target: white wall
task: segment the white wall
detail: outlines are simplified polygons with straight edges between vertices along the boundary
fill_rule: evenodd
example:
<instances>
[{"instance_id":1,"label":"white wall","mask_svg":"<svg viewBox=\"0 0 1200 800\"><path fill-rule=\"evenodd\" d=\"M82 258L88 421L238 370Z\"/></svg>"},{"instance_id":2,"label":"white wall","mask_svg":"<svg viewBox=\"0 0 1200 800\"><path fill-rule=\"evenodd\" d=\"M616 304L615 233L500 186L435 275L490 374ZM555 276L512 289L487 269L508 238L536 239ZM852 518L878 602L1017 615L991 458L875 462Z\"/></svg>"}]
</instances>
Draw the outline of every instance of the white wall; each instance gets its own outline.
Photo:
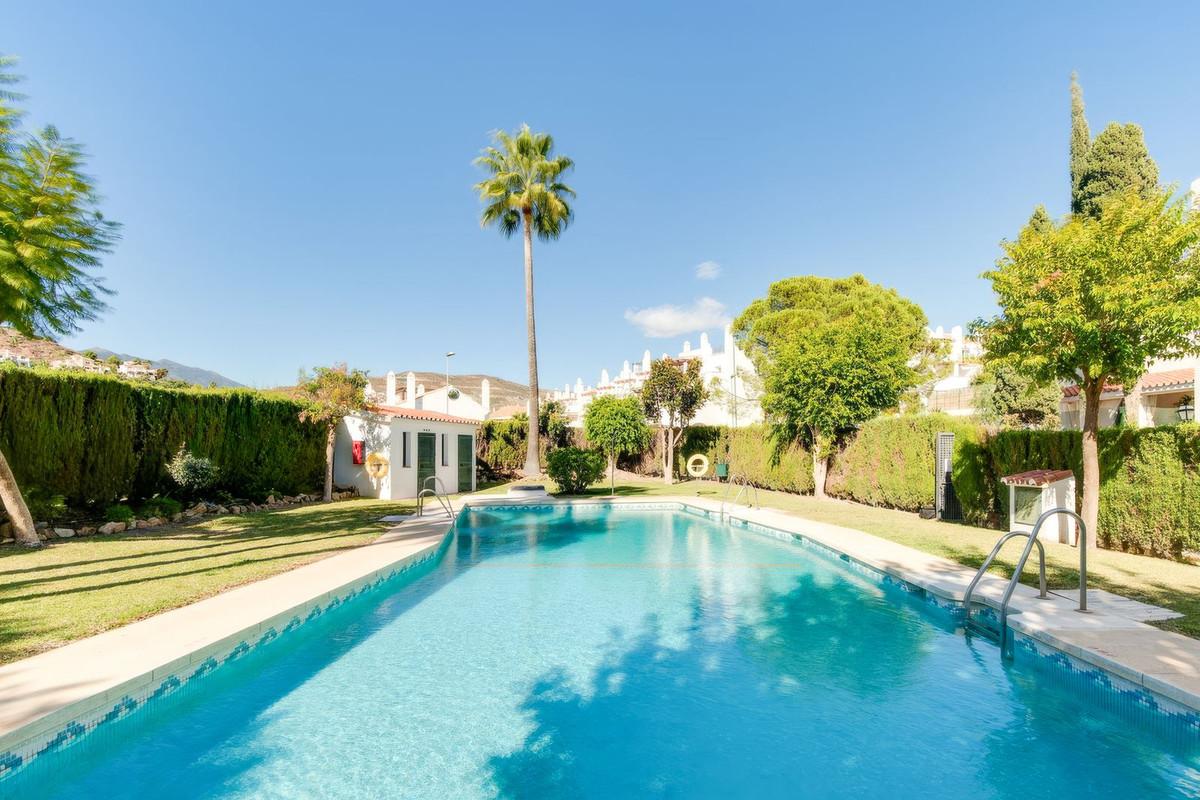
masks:
<instances>
[{"instance_id":1,"label":"white wall","mask_svg":"<svg viewBox=\"0 0 1200 800\"><path fill-rule=\"evenodd\" d=\"M421 421L400 417L368 416L364 417L347 417L339 427L335 444L334 476L336 485L356 487L362 496L395 500L413 498L417 496L417 433L426 432L435 434L435 473L441 480L447 492L452 494L458 492L458 435L472 435L472 491L475 483L475 446L478 427L472 424ZM366 466L353 464L352 441L360 438L366 443L364 457L374 452L384 456L389 462L388 475L376 481L367 475ZM409 433L409 467L404 466L402 447L404 431ZM443 456L443 434L448 452Z\"/></svg>"}]
</instances>

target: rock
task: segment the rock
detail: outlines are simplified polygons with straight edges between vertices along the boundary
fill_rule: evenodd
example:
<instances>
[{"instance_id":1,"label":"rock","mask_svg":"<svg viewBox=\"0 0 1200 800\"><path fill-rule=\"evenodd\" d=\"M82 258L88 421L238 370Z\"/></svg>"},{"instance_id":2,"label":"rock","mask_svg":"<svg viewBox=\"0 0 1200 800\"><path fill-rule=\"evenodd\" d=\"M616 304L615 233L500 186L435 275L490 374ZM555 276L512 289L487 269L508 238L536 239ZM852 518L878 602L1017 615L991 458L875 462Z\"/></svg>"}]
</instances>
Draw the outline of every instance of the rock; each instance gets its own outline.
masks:
<instances>
[{"instance_id":1,"label":"rock","mask_svg":"<svg viewBox=\"0 0 1200 800\"><path fill-rule=\"evenodd\" d=\"M103 535L118 533L125 531L126 527L124 522L108 522L100 526L97 530L98 533Z\"/></svg>"},{"instance_id":2,"label":"rock","mask_svg":"<svg viewBox=\"0 0 1200 800\"><path fill-rule=\"evenodd\" d=\"M206 512L206 504L202 502L198 502L192 507L188 509L185 513L190 516L195 516L200 515Z\"/></svg>"},{"instance_id":3,"label":"rock","mask_svg":"<svg viewBox=\"0 0 1200 800\"><path fill-rule=\"evenodd\" d=\"M76 533L80 536L88 536L93 535L97 532L97 528L93 526L81 526Z\"/></svg>"},{"instance_id":4,"label":"rock","mask_svg":"<svg viewBox=\"0 0 1200 800\"><path fill-rule=\"evenodd\" d=\"M43 531L49 528L49 522L36 522L34 527L36 531Z\"/></svg>"},{"instance_id":5,"label":"rock","mask_svg":"<svg viewBox=\"0 0 1200 800\"><path fill-rule=\"evenodd\" d=\"M75 530L68 528L54 528L53 533L59 538L65 539L66 538L73 538L76 534Z\"/></svg>"},{"instance_id":6,"label":"rock","mask_svg":"<svg viewBox=\"0 0 1200 800\"><path fill-rule=\"evenodd\" d=\"M156 527L162 525L164 521L163 519L156 517L150 517L140 524L143 527Z\"/></svg>"},{"instance_id":7,"label":"rock","mask_svg":"<svg viewBox=\"0 0 1200 800\"><path fill-rule=\"evenodd\" d=\"M185 515L181 511L171 515L171 522L179 522L183 520Z\"/></svg>"},{"instance_id":8,"label":"rock","mask_svg":"<svg viewBox=\"0 0 1200 800\"><path fill-rule=\"evenodd\" d=\"M222 515L226 515L230 513L228 508L224 506L217 506L215 509L215 513Z\"/></svg>"}]
</instances>

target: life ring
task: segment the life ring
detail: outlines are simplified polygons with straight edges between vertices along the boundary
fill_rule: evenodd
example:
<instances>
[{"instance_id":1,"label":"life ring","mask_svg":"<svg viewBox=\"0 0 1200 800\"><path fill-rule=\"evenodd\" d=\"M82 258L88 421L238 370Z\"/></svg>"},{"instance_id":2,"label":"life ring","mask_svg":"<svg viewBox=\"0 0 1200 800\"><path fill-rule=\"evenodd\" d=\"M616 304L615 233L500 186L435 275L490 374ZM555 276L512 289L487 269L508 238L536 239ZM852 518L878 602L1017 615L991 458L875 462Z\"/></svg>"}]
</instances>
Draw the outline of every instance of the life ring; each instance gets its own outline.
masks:
<instances>
[{"instance_id":1,"label":"life ring","mask_svg":"<svg viewBox=\"0 0 1200 800\"><path fill-rule=\"evenodd\" d=\"M707 474L709 467L709 462L706 456L702 454L695 454L687 459L686 467L688 474L694 477L702 477Z\"/></svg>"},{"instance_id":2,"label":"life ring","mask_svg":"<svg viewBox=\"0 0 1200 800\"><path fill-rule=\"evenodd\" d=\"M381 479L387 476L389 469L389 463L387 458L377 453L372 453L367 456L365 465L368 476L374 479Z\"/></svg>"}]
</instances>

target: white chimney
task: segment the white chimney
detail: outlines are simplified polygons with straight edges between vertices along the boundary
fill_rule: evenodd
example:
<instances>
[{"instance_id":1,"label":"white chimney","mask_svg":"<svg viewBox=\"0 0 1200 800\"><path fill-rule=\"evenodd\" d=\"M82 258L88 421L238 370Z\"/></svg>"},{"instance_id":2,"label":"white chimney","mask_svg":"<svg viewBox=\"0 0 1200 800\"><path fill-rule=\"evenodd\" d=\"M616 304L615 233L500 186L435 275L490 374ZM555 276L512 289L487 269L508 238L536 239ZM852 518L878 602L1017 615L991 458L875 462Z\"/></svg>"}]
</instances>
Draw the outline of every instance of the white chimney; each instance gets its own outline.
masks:
<instances>
[{"instance_id":1,"label":"white chimney","mask_svg":"<svg viewBox=\"0 0 1200 800\"><path fill-rule=\"evenodd\" d=\"M491 411L490 382L488 379L484 378L481 382L481 403L485 417Z\"/></svg>"},{"instance_id":2,"label":"white chimney","mask_svg":"<svg viewBox=\"0 0 1200 800\"><path fill-rule=\"evenodd\" d=\"M610 385L610 377L607 369L602 369L600 379L599 385L602 387Z\"/></svg>"},{"instance_id":3,"label":"white chimney","mask_svg":"<svg viewBox=\"0 0 1200 800\"><path fill-rule=\"evenodd\" d=\"M699 349L702 355L706 357L712 354L712 349L710 340L706 332L702 332L700 336Z\"/></svg>"},{"instance_id":4,"label":"white chimney","mask_svg":"<svg viewBox=\"0 0 1200 800\"><path fill-rule=\"evenodd\" d=\"M388 371L386 375L386 383L385 404L393 406L397 404L397 395L396 397L397 382L396 373L393 371Z\"/></svg>"},{"instance_id":5,"label":"white chimney","mask_svg":"<svg viewBox=\"0 0 1200 800\"><path fill-rule=\"evenodd\" d=\"M624 360L620 376L623 379L628 379L631 375L631 366L629 360Z\"/></svg>"},{"instance_id":6,"label":"white chimney","mask_svg":"<svg viewBox=\"0 0 1200 800\"><path fill-rule=\"evenodd\" d=\"M416 398L416 380L415 373L411 371L406 374L406 384L405 405L410 408L415 407L414 403Z\"/></svg>"},{"instance_id":7,"label":"white chimney","mask_svg":"<svg viewBox=\"0 0 1200 800\"><path fill-rule=\"evenodd\" d=\"M647 348L644 352L642 360L642 367L641 365L642 372L647 373L650 371L652 358L649 350Z\"/></svg>"}]
</instances>

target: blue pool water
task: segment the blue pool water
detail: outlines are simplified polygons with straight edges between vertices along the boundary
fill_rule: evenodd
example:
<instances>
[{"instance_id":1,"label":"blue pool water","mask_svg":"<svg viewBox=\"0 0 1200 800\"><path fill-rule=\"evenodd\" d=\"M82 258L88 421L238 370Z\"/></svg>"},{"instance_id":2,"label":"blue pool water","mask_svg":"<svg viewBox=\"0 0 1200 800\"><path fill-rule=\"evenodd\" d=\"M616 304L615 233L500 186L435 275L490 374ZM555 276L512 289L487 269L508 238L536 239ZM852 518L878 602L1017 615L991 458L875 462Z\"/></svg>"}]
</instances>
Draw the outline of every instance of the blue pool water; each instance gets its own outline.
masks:
<instances>
[{"instance_id":1,"label":"blue pool water","mask_svg":"<svg viewBox=\"0 0 1200 800\"><path fill-rule=\"evenodd\" d=\"M1094 711L1041 673L1003 664L995 644L963 638L949 615L901 591L884 588L821 552L677 511L592 509L474 512L464 515L443 559L409 579L369 594L215 672L155 709L112 724L112 730L55 754L0 785L0 793L43 798L401 798L1022 798L1200 798L1200 753L1193 742L1173 740L1113 711Z\"/></svg>"}]
</instances>

